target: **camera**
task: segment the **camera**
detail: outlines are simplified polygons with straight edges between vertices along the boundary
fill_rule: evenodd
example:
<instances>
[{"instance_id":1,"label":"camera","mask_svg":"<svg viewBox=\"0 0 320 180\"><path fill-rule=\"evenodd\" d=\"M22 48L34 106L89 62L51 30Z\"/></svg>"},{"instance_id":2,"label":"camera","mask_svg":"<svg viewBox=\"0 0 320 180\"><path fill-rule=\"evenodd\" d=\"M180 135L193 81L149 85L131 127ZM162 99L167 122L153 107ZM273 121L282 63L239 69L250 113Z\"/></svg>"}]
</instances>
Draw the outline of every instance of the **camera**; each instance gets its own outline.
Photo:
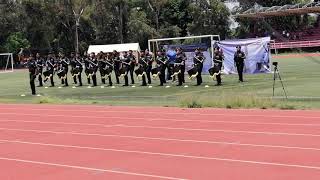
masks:
<instances>
[{"instance_id":1,"label":"camera","mask_svg":"<svg viewBox=\"0 0 320 180\"><path fill-rule=\"evenodd\" d=\"M278 66L278 62L274 62L272 63L274 66Z\"/></svg>"}]
</instances>

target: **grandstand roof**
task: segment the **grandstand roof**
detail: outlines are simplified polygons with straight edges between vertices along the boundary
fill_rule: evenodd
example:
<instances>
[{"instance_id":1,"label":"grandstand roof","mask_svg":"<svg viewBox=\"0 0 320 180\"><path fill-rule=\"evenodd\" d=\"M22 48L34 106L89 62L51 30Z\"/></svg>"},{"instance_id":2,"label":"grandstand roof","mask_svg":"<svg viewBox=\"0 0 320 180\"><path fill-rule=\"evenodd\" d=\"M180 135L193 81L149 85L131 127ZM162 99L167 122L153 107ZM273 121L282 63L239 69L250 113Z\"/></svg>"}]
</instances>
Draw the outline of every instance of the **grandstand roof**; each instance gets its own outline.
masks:
<instances>
[{"instance_id":1,"label":"grandstand roof","mask_svg":"<svg viewBox=\"0 0 320 180\"><path fill-rule=\"evenodd\" d=\"M262 18L280 16L286 16L303 14L314 13L320 13L320 2L313 2L309 3L301 3L290 5L279 6L265 7L258 7L256 6L241 13L236 14L235 16L241 18Z\"/></svg>"}]
</instances>

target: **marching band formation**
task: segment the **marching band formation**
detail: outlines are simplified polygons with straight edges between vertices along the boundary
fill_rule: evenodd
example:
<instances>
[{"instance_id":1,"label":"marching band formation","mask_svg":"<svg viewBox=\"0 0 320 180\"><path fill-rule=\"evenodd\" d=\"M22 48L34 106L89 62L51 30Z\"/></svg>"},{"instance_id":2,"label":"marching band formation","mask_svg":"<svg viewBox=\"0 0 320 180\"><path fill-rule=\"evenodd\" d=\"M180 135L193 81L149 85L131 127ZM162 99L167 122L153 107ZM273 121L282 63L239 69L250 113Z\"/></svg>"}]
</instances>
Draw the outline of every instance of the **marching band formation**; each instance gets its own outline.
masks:
<instances>
[{"instance_id":1,"label":"marching band formation","mask_svg":"<svg viewBox=\"0 0 320 180\"><path fill-rule=\"evenodd\" d=\"M187 58L185 54L181 48L176 48L176 56L172 59L172 57L168 57L165 51L158 50L154 57L149 51L150 50L141 51L137 58L132 51L120 53L116 51L109 53L105 53L101 52L96 55L95 53L85 54L81 57L80 53L71 53L69 59L64 53L60 52L57 58L51 51L46 58L42 57L37 53L35 57L31 54L28 59L27 64L29 70L31 91L34 96L36 94L35 87L35 79L38 79L39 84L38 87L42 87L43 83L50 82L51 87L55 87L54 76L56 74L65 87L69 86L68 73L70 72L73 83L83 87L82 78L82 74L84 71L87 81L87 83L93 87L97 85L97 74L99 70L102 85L108 82L109 86L113 86L113 81L112 77L115 77L116 84L120 84L120 78L124 79L124 86L129 86L129 77L130 75L131 84L135 84L135 76L142 82L141 86L146 86L159 77L160 82L159 86L163 86L168 80L177 81L177 86L182 86L185 81L185 62ZM196 79L197 85L198 86L202 84L202 77L203 63L205 60L202 50L198 48L195 52L193 68L188 71L189 79ZM216 86L221 86L221 70L223 66L224 55L218 46L214 48L213 66L209 69L209 73L212 78L217 80ZM243 82L242 72L244 66L245 54L241 51L241 47L237 45L237 50L234 56L234 60L239 74L239 81Z\"/></svg>"}]
</instances>

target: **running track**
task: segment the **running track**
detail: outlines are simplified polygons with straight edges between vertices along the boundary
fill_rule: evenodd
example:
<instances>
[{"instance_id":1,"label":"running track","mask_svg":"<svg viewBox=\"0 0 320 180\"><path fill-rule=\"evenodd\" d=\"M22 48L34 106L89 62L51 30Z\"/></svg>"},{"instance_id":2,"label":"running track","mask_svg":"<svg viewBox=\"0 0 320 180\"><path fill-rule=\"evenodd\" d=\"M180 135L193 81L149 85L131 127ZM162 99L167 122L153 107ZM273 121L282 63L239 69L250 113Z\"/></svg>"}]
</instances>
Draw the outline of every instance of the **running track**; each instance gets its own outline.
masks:
<instances>
[{"instance_id":1,"label":"running track","mask_svg":"<svg viewBox=\"0 0 320 180\"><path fill-rule=\"evenodd\" d=\"M32 105L4 105L0 106L0 180L131 180L155 180L159 179L178 180L293 180L320 180L320 112L314 111L247 110L199 109L127 107L89 106Z\"/></svg>"}]
</instances>

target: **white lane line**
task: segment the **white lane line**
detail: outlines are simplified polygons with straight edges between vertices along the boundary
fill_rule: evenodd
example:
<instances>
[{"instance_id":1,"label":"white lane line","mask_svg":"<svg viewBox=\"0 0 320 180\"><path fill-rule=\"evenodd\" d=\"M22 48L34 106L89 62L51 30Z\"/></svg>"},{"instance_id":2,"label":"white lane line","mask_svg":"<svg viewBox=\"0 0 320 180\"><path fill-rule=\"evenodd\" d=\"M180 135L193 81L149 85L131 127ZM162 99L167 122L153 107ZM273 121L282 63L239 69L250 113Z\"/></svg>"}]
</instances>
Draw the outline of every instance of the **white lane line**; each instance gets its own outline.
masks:
<instances>
[{"instance_id":1,"label":"white lane line","mask_svg":"<svg viewBox=\"0 0 320 180\"><path fill-rule=\"evenodd\" d=\"M109 116L95 116L75 115L67 115L51 114L47 114L27 113L0 113L0 115L11 115L26 116L30 116L51 117L62 117L67 118L65 117L76 118L81 118L94 119L92 118L101 119L110 119L115 118L113 119L128 120L136 120L157 121L163 121L184 122L194 122L215 123L220 123L241 124L246 124L267 125L280 125L287 126L285 125L292 126L309 126L313 127L316 126L320 126L320 124L313 124L308 123L304 124L300 123L277 123L259 122L241 121L237 122L227 121L204 120L195 120L181 119L183 120L167 118L162 118L134 117L129 117Z\"/></svg>"},{"instance_id":2,"label":"white lane line","mask_svg":"<svg viewBox=\"0 0 320 180\"><path fill-rule=\"evenodd\" d=\"M232 121L208 120L193 120L183 119L181 120L177 119L157 118L143 118L127 117L123 117L115 116L117 117L109 116L108 115L108 119L130 120L138 120L153 121L157 122L158 121L163 121L182 122L187 122L206 123L217 123L234 124L238 124L267 125L287 126L296 126L315 127L320 127L320 124L314 124L306 123L308 124L292 123L276 123L260 122L240 121L235 121L237 122ZM44 122L42 121L30 121L16 120L5 118L0 118L0 122L10 121L13 122ZM106 117L96 116L90 116L90 119L96 118L99 119L106 119ZM89 116L83 116L83 118L89 118ZM67 122L61 122L61 124L67 124ZM49 115L39 115L42 116L51 116ZM53 123L59 123L57 122L52 122ZM48 122L48 123L52 123L50 122ZM81 124L82 123L78 124L81 125ZM58 115L53 115L56 116Z\"/></svg>"},{"instance_id":3,"label":"white lane line","mask_svg":"<svg viewBox=\"0 0 320 180\"><path fill-rule=\"evenodd\" d=\"M320 137L320 134L316 134L298 133L276 132L260 131L249 131L235 130L215 129L211 129L191 128L176 127L156 126L144 126L134 125L116 124L112 125L94 124L87 124L75 123L73 124L78 124L90 126L99 126L107 128L115 127L130 128L135 128L152 129L171 130L187 131L191 131L210 132L215 132L234 133L253 134L257 134L276 135L295 136L305 136L316 137Z\"/></svg>"},{"instance_id":4,"label":"white lane line","mask_svg":"<svg viewBox=\"0 0 320 180\"><path fill-rule=\"evenodd\" d=\"M121 138L136 139L148 140L157 141L170 141L179 142L194 143L215 144L220 144L234 146L242 146L255 147L272 148L293 149L301 150L305 150L320 151L320 148L305 147L291 146L276 145L256 144L245 143L233 142L211 141L196 140L188 139L167 138L152 137L140 136L127 136L123 135L105 134L87 133L75 132L71 132L63 131L65 132L57 131L52 131L36 130L16 129L4 128L0 128L0 130L5 131L14 131L25 132L42 133L61 134L65 134L82 136L86 136L107 137Z\"/></svg>"},{"instance_id":5,"label":"white lane line","mask_svg":"<svg viewBox=\"0 0 320 180\"><path fill-rule=\"evenodd\" d=\"M187 116L191 115L206 116L217 116L238 117L257 117L274 118L292 118L313 119L320 119L320 115L318 116L313 116L293 115L270 115L266 110L266 114L240 114L236 112L230 111L230 113L216 113L198 112L200 113L194 112L167 112L163 111L159 112L155 111L133 111L111 110L107 109L103 110L92 110L94 111L89 110L77 109L73 110L65 109L49 109L51 108L45 109L39 108L37 109L32 109L30 110L40 111L44 111L49 112L47 111L58 112L86 112L91 113L89 112L96 113L122 113L139 114L156 114L177 115L183 115ZM15 110L19 110L21 109L7 108L0 108L3 109Z\"/></svg>"},{"instance_id":6,"label":"white lane line","mask_svg":"<svg viewBox=\"0 0 320 180\"><path fill-rule=\"evenodd\" d=\"M38 143L30 142L14 141L10 142L5 140L0 140L5 142L14 143L26 144L35 145L47 146L56 147L70 148L83 149L95 150L108 151L120 152L129 153L140 154L155 155L169 157L185 158L196 159L208 160L223 161L231 162L244 163L254 164L263 165L274 166L291 167L298 168L311 169L320 170L320 167L316 166L310 166L294 164L276 163L272 162L256 161L245 160L233 159L224 158L212 157L199 156L183 155L178 154L160 153L155 152L139 151L122 150L118 149L108 149L100 148L86 147L80 146L66 145L54 144ZM154 175L150 175L148 176L152 176ZM156 176L159 177L161 176Z\"/></svg>"},{"instance_id":7,"label":"white lane line","mask_svg":"<svg viewBox=\"0 0 320 180\"><path fill-rule=\"evenodd\" d=\"M276 135L295 136L305 136L316 137L320 137L320 134L313 134L295 133L277 132L256 131L248 131L232 130L214 129L205 129L187 128L170 127L160 126L156 126L158 127L152 126L135 126L131 125L117 124L119 125L114 125L114 127L134 128L153 129L172 130L191 131L213 132L235 133L252 134L257 134Z\"/></svg>"},{"instance_id":8,"label":"white lane line","mask_svg":"<svg viewBox=\"0 0 320 180\"><path fill-rule=\"evenodd\" d=\"M12 158L4 157L0 157L0 160L11 161L13 161L23 163L35 164L42 165L59 167L76 169L83 170L91 171L104 172L119 174L129 175L134 176L147 177L160 179L177 180L187 180L187 179L171 177L154 175L148 174L137 173L131 172L114 170L106 169L95 168L80 166L69 165L63 164L53 163L37 161L28 160Z\"/></svg>"}]
</instances>

